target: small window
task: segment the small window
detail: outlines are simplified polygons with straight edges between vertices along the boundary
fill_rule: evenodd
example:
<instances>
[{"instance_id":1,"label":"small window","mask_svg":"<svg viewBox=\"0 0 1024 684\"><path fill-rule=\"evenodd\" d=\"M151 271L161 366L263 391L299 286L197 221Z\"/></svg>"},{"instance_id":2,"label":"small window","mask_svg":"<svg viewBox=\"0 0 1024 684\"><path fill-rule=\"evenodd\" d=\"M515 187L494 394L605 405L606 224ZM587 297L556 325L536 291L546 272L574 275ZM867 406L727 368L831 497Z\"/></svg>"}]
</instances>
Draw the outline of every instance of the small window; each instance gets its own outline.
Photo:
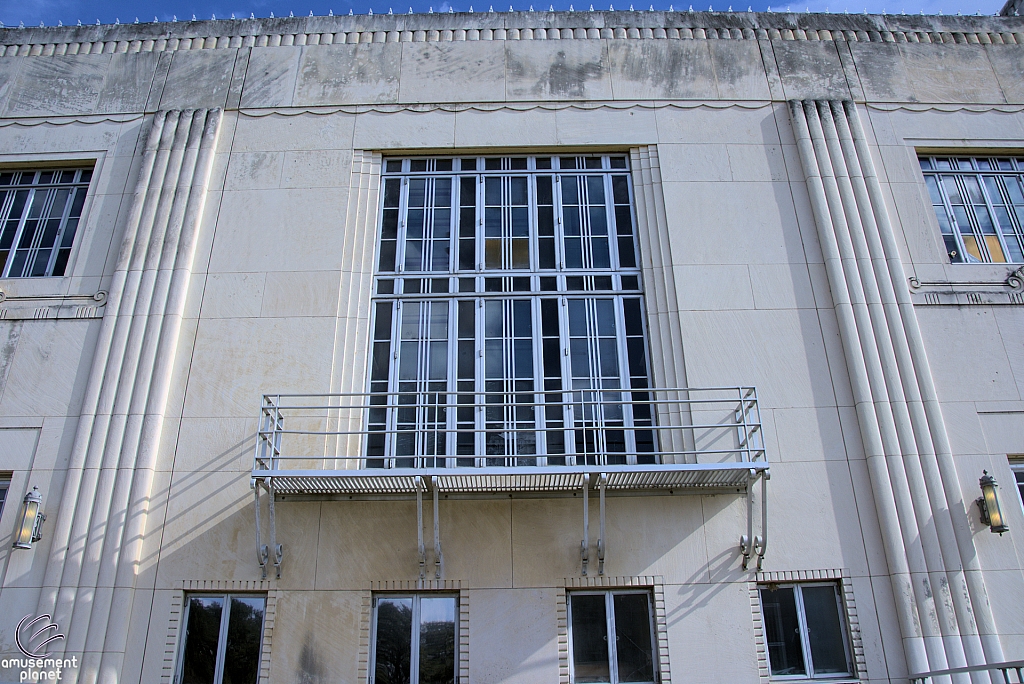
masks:
<instances>
[{"instance_id":1,"label":"small window","mask_svg":"<svg viewBox=\"0 0 1024 684\"><path fill-rule=\"evenodd\" d=\"M11 483L11 478L9 473L0 473L0 515L2 515L3 510Z\"/></svg>"},{"instance_id":2,"label":"small window","mask_svg":"<svg viewBox=\"0 0 1024 684\"><path fill-rule=\"evenodd\" d=\"M931 202L937 218L949 260L954 263L1024 263L1024 158L978 158L922 157L920 163Z\"/></svg>"},{"instance_id":3,"label":"small window","mask_svg":"<svg viewBox=\"0 0 1024 684\"><path fill-rule=\"evenodd\" d=\"M771 676L782 679L825 679L852 675L849 646L838 584L833 583L809 583L792 585L769 584L759 588Z\"/></svg>"},{"instance_id":4,"label":"small window","mask_svg":"<svg viewBox=\"0 0 1024 684\"><path fill-rule=\"evenodd\" d=\"M13 170L0 172L0 277L61 276L65 273L92 175L92 168L74 169Z\"/></svg>"},{"instance_id":5,"label":"small window","mask_svg":"<svg viewBox=\"0 0 1024 684\"><path fill-rule=\"evenodd\" d=\"M572 681L577 684L590 683L617 684L621 682L655 682L652 616L649 593L641 591L612 591L608 592L575 592L569 595L569 629Z\"/></svg>"},{"instance_id":6,"label":"small window","mask_svg":"<svg viewBox=\"0 0 1024 684\"><path fill-rule=\"evenodd\" d=\"M176 684L255 684L258 680L266 597L259 595L233 595L229 594L203 595L187 595L183 623L185 627Z\"/></svg>"},{"instance_id":7,"label":"small window","mask_svg":"<svg viewBox=\"0 0 1024 684\"><path fill-rule=\"evenodd\" d=\"M1024 506L1024 457L1016 457L1009 460L1010 467L1014 475L1016 485L1022 506Z\"/></svg>"},{"instance_id":8,"label":"small window","mask_svg":"<svg viewBox=\"0 0 1024 684\"><path fill-rule=\"evenodd\" d=\"M375 596L373 628L373 659L371 663L371 684L453 684L456 680L456 665L458 661L457 631L458 600L456 596L439 594L389 595Z\"/></svg>"}]
</instances>

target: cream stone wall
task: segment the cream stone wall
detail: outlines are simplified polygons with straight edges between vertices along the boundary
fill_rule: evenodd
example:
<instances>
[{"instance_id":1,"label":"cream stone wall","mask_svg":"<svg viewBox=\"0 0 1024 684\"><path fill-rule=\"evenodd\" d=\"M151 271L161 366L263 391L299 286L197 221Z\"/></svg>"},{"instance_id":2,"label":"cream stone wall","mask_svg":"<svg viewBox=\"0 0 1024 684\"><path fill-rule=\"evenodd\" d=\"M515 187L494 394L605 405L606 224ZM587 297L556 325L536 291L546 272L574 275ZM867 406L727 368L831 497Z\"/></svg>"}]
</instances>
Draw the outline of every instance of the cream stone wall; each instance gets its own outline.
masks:
<instances>
[{"instance_id":1,"label":"cream stone wall","mask_svg":"<svg viewBox=\"0 0 1024 684\"><path fill-rule=\"evenodd\" d=\"M738 540L746 525L746 500L739 494L608 496L606 577L657 592L664 682L768 681L756 583L825 577L843 583L861 682L905 681L908 667L885 543L836 306L787 99L856 101L902 261L925 345L965 505L950 514L966 520L1005 659L1024 657L1024 630L1018 597L1024 594L1024 522L1006 456L1024 453L1024 325L1006 265L948 265L917 162L917 150L993 150L1024 155L1024 23L1015 18L671 13L523 13L316 18L0 31L0 167L84 160L96 170L67 277L0 281L0 469L13 475L0 525L0 549L8 549L21 496L38 485L49 519L33 551L0 551L0 656L15 656L14 628L21 615L57 606L58 620L111 598L110 617L60 623L69 640L59 648L84 659L74 681L170 682L177 657L183 592L205 587L257 589L274 598L262 682L356 682L367 669L369 602L375 587L414 586L419 577L414 500L280 499L276 503L277 540L285 545L281 578L260 579L250 476L261 394L363 390L381 155L612 151L630 155L639 222L654 379L665 386L756 385L771 473L765 574L742 569ZM111 543L73 536L74 453L93 454L79 433L105 328L123 242L130 233L152 125L167 111L208 109L219 117L189 271L161 411L144 415L157 426L151 481L130 489L147 511L131 560L111 560ZM461 591L467 682L568 681L564 591L581 581L582 499L573 496L441 498L438 521L444 553L443 578ZM52 543L60 524L71 530L67 543L112 572L65 587ZM983 468L1000 481L1010 534L990 535L973 506ZM432 511L425 505L427 577L433 577ZM591 503L591 545L596 540L596 495ZM64 611L57 588L77 596Z\"/></svg>"}]
</instances>

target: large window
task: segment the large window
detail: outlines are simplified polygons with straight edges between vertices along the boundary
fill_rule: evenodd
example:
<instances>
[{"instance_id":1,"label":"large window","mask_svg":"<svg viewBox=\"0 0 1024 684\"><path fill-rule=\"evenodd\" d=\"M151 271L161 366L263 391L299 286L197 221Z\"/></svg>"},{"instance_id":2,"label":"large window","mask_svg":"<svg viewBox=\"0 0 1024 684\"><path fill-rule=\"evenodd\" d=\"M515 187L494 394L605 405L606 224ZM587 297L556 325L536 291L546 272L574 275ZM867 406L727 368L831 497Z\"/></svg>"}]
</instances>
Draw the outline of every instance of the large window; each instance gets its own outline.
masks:
<instances>
[{"instance_id":1,"label":"large window","mask_svg":"<svg viewBox=\"0 0 1024 684\"><path fill-rule=\"evenodd\" d=\"M266 597L257 595L216 594L212 595L187 595L183 622L185 626L176 680L177 684L255 684L258 680Z\"/></svg>"},{"instance_id":2,"label":"large window","mask_svg":"<svg viewBox=\"0 0 1024 684\"><path fill-rule=\"evenodd\" d=\"M920 163L950 261L962 263L1024 263L1024 158L992 157L942 157L920 157Z\"/></svg>"},{"instance_id":3,"label":"large window","mask_svg":"<svg viewBox=\"0 0 1024 684\"><path fill-rule=\"evenodd\" d=\"M451 684L455 683L458 654L456 635L458 631L458 602L455 596L439 594L415 594L411 595L379 595L374 599L373 648L371 668L371 684Z\"/></svg>"},{"instance_id":4,"label":"large window","mask_svg":"<svg viewBox=\"0 0 1024 684\"><path fill-rule=\"evenodd\" d=\"M621 682L652 682L656 680L654 660L653 634L649 592L633 591L572 592L568 598L572 682L578 684L591 683L614 684Z\"/></svg>"},{"instance_id":5,"label":"large window","mask_svg":"<svg viewBox=\"0 0 1024 684\"><path fill-rule=\"evenodd\" d=\"M852 675L850 651L838 584L834 583L807 583L791 585L768 584L760 587L760 596L771 677L783 679L832 678Z\"/></svg>"},{"instance_id":6,"label":"large window","mask_svg":"<svg viewBox=\"0 0 1024 684\"><path fill-rule=\"evenodd\" d=\"M648 389L647 347L632 195L627 158L614 156L385 159L373 315L367 455L368 467L422 467L653 463L654 441L652 420L646 393L622 391Z\"/></svg>"},{"instance_id":7,"label":"large window","mask_svg":"<svg viewBox=\"0 0 1024 684\"><path fill-rule=\"evenodd\" d=\"M19 170L0 172L0 277L61 276L65 273L92 175L92 168L70 169Z\"/></svg>"}]
</instances>

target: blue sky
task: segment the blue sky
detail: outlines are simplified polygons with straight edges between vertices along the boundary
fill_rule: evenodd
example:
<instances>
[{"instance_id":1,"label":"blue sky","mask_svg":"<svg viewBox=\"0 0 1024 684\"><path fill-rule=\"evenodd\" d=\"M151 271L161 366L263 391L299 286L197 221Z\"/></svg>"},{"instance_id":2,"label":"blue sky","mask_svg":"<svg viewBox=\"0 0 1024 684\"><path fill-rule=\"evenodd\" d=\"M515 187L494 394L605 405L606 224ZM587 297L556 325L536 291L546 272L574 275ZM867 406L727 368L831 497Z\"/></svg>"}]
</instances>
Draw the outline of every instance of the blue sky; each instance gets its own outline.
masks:
<instances>
[{"instance_id":1,"label":"blue sky","mask_svg":"<svg viewBox=\"0 0 1024 684\"><path fill-rule=\"evenodd\" d=\"M170 21L175 16L180 20L190 20L193 15L201 19L249 16L266 17L272 12L277 16L317 14L348 14L349 10L364 15L371 9L375 13L408 12L410 1L415 12L426 12L434 1L433 11L447 11L450 3L455 11L466 11L472 6L476 12L487 11L494 0L149 0L143 2L136 0L0 0L0 19L6 27L18 26L21 21L27 26L47 25L85 23L131 23L137 18L141 21ZM707 10L710 2L716 11L727 11L731 4L735 11L745 11L749 5L756 11L764 11L771 2L774 11L811 11L891 13L966 14L994 14L1002 7L1002 0L696 0L694 10ZM527 10L532 2L537 9L553 7L557 10L567 10L572 3L577 11L589 9L591 0L511 0L515 10ZM594 4L595 9L607 9L607 3L612 1L617 9L628 9L631 1L637 10L650 8L652 0L603 0ZM654 9L669 9L669 1L677 3L674 9L685 9L691 0L655 0ZM508 11L509 0L498 0L494 11Z\"/></svg>"}]
</instances>

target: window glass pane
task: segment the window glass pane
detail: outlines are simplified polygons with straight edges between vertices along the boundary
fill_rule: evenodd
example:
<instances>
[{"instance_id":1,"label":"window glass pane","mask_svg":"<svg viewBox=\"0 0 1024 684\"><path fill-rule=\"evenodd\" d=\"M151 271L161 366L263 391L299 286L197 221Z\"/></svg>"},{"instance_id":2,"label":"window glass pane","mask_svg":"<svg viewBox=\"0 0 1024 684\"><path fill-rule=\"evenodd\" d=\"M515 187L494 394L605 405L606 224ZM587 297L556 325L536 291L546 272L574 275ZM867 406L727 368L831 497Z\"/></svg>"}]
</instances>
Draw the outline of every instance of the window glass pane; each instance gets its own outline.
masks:
<instances>
[{"instance_id":1,"label":"window glass pane","mask_svg":"<svg viewBox=\"0 0 1024 684\"><path fill-rule=\"evenodd\" d=\"M835 674L848 673L849 669L842 630L842 625L839 613L836 586L811 586L801 588L811 656L811 663L815 674Z\"/></svg>"},{"instance_id":2,"label":"window glass pane","mask_svg":"<svg viewBox=\"0 0 1024 684\"><path fill-rule=\"evenodd\" d=\"M265 606L265 599L261 597L232 597L224 661L223 684L256 684L258 678L262 636L262 629Z\"/></svg>"},{"instance_id":3,"label":"window glass pane","mask_svg":"<svg viewBox=\"0 0 1024 684\"><path fill-rule=\"evenodd\" d=\"M223 597L190 597L188 605L188 612L182 668L181 684L213 684L217 656L217 652L223 606Z\"/></svg>"},{"instance_id":4,"label":"window glass pane","mask_svg":"<svg viewBox=\"0 0 1024 684\"><path fill-rule=\"evenodd\" d=\"M610 682L605 595L572 595L571 600L572 644L575 681L579 683L602 682Z\"/></svg>"},{"instance_id":5,"label":"window glass pane","mask_svg":"<svg viewBox=\"0 0 1024 684\"><path fill-rule=\"evenodd\" d=\"M804 664L794 591L790 588L781 588L773 590L763 587L760 592L766 639L768 648L769 662L772 675L806 675L806 669Z\"/></svg>"},{"instance_id":6,"label":"window glass pane","mask_svg":"<svg viewBox=\"0 0 1024 684\"><path fill-rule=\"evenodd\" d=\"M412 598L380 598L377 603L374 674L374 684L410 684L410 669L412 626Z\"/></svg>"},{"instance_id":7,"label":"window glass pane","mask_svg":"<svg viewBox=\"0 0 1024 684\"><path fill-rule=\"evenodd\" d=\"M618 671L619 682L654 682L654 671L648 597L644 594L622 594L613 596L613 611L614 615L616 659Z\"/></svg>"},{"instance_id":8,"label":"window glass pane","mask_svg":"<svg viewBox=\"0 0 1024 684\"><path fill-rule=\"evenodd\" d=\"M449 684L454 682L456 657L455 632L455 621L456 599L452 597L424 598L420 600L419 646L420 650L419 667L419 684Z\"/></svg>"}]
</instances>

